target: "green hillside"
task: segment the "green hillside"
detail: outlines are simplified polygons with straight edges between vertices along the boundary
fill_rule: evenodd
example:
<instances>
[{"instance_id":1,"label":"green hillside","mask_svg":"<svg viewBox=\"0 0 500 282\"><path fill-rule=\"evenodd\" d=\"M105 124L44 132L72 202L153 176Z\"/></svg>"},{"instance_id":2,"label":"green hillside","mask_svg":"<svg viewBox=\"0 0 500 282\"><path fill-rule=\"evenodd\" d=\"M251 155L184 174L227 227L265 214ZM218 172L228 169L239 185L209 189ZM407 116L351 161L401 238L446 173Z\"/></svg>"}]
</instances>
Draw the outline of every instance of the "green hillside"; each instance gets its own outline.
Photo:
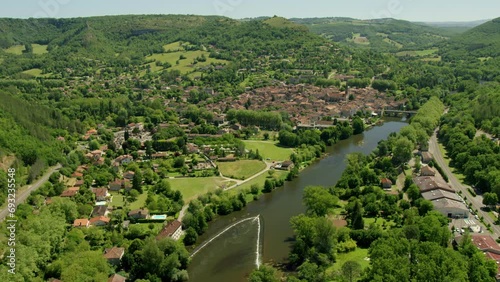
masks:
<instances>
[{"instance_id":1,"label":"green hillside","mask_svg":"<svg viewBox=\"0 0 500 282\"><path fill-rule=\"evenodd\" d=\"M410 22L401 20L391 19L361 20L346 18L315 18L313 19L292 19L292 21L305 25L313 32L337 42L354 46L360 46L367 47L383 51L394 52L413 50L421 50L428 49L436 43L447 39L454 33L448 30Z\"/></svg>"},{"instance_id":2,"label":"green hillside","mask_svg":"<svg viewBox=\"0 0 500 282\"><path fill-rule=\"evenodd\" d=\"M500 54L500 17L491 21L487 22L451 39L449 43L444 48L444 57L450 60L459 59L463 59L468 57L481 58L485 58L483 59L498 57Z\"/></svg>"}]
</instances>

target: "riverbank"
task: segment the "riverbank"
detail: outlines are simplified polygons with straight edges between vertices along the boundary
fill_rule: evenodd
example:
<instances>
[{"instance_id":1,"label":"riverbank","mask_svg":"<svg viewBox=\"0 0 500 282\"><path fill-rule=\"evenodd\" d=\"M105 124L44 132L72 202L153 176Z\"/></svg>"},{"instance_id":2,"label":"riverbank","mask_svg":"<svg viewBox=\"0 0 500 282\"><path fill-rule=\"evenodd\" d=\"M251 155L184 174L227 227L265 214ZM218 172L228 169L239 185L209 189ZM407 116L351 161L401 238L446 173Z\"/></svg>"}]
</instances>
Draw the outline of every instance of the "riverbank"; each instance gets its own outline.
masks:
<instances>
[{"instance_id":1,"label":"riverbank","mask_svg":"<svg viewBox=\"0 0 500 282\"><path fill-rule=\"evenodd\" d=\"M261 236L262 248L261 260L264 264L272 261L279 264L286 262L293 237L293 231L289 223L290 218L305 212L302 202L304 188L308 186L333 186L340 178L346 166L345 157L349 154L357 152L369 155L377 146L378 142L385 139L393 132L397 132L408 123L395 119L388 119L383 125L374 127L362 134L356 135L327 148L326 153L302 169L298 178L293 179L271 193L261 195L258 199L254 200L241 210L215 219L210 223L205 233L199 237L198 242L204 242L211 239L229 226L243 219L260 215L262 226ZM255 255L256 225L250 221L231 229L206 246L193 257L188 270L191 281L209 282L228 281L246 281L245 277L255 268Z\"/></svg>"}]
</instances>

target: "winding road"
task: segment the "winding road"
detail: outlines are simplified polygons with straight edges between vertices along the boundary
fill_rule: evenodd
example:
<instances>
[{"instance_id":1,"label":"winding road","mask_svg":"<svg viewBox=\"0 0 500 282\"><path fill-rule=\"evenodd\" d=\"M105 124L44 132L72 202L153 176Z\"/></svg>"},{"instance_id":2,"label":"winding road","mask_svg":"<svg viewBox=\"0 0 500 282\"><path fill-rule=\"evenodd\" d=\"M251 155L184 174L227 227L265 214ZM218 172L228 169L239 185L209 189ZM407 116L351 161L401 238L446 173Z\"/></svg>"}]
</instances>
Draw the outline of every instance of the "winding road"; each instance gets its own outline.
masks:
<instances>
[{"instance_id":1,"label":"winding road","mask_svg":"<svg viewBox=\"0 0 500 282\"><path fill-rule=\"evenodd\" d=\"M495 225L494 221L487 212L482 211L481 208L485 206L481 203L483 199L481 195L474 197L469 193L467 189L472 187L462 184L453 173L449 166L445 163L444 157L439 147L437 137L437 130L436 130L430 140L429 145L429 150L433 155L435 160L441 167L447 175L449 179L449 182L456 191L461 191L463 196L466 196L468 201L472 204L474 210L478 209L478 216L484 218L484 222L491 225L491 227L496 237L500 236L500 226Z\"/></svg>"},{"instance_id":2,"label":"winding road","mask_svg":"<svg viewBox=\"0 0 500 282\"><path fill-rule=\"evenodd\" d=\"M58 170L62 167L61 164L57 164L57 165L49 168L45 174L28 187L28 188L21 192L17 193L20 189L19 188L16 192L16 206L24 202L29 196L32 192L40 188L49 178L52 174L54 172ZM9 213L7 205L6 207L1 210L0 213L0 222L4 220L8 215Z\"/></svg>"}]
</instances>

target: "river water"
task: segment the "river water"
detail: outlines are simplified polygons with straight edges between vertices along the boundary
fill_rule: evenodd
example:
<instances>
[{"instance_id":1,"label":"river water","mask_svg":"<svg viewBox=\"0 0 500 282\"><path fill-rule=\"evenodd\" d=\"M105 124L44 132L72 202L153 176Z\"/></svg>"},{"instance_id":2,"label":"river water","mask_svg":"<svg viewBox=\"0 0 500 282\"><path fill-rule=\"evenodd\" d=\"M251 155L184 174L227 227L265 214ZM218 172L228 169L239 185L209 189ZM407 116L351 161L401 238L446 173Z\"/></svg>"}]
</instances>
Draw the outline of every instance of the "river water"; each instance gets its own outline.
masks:
<instances>
[{"instance_id":1,"label":"river water","mask_svg":"<svg viewBox=\"0 0 500 282\"><path fill-rule=\"evenodd\" d=\"M263 195L259 200L249 203L243 210L217 219L209 224L207 232L198 239L200 243L219 235L221 231L243 219L260 215L261 232L258 234L258 224L256 220L248 220L234 226L219 236L203 248L193 257L188 269L190 282L233 282L246 281L250 272L256 268L257 239L260 234L258 250L260 259L263 263L270 262L285 262L290 249L293 232L289 223L291 217L306 212L302 203L303 189L310 185L333 186L339 179L346 167L345 158L347 154L358 152L369 154L375 149L379 141L386 139L393 132L397 132L408 123L398 119L388 118L382 125L374 127L364 133L339 142L333 146L327 149L328 156L314 163L302 171L297 179L290 182L286 182L284 186L268 194Z\"/></svg>"}]
</instances>

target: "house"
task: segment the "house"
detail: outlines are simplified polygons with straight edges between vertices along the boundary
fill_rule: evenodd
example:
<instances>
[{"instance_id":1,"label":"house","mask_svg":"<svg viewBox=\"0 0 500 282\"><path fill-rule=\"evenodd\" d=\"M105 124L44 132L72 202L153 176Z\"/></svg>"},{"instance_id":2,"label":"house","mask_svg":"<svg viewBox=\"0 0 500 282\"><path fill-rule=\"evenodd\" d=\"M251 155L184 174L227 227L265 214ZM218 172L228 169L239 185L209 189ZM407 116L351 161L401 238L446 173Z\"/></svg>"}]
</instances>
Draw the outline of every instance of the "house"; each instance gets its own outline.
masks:
<instances>
[{"instance_id":1,"label":"house","mask_svg":"<svg viewBox=\"0 0 500 282\"><path fill-rule=\"evenodd\" d=\"M168 154L165 152L160 152L153 154L150 156L154 159L163 159L168 157Z\"/></svg>"},{"instance_id":2,"label":"house","mask_svg":"<svg viewBox=\"0 0 500 282\"><path fill-rule=\"evenodd\" d=\"M80 178L84 176L83 175L81 172L75 171L71 176L76 178Z\"/></svg>"},{"instance_id":3,"label":"house","mask_svg":"<svg viewBox=\"0 0 500 282\"><path fill-rule=\"evenodd\" d=\"M104 154L104 152L100 150L95 150L91 152L90 153L92 158L96 161L100 159Z\"/></svg>"},{"instance_id":4,"label":"house","mask_svg":"<svg viewBox=\"0 0 500 282\"><path fill-rule=\"evenodd\" d=\"M382 180L381 178L381 184L383 189L391 189L393 184L391 180L387 178L383 178Z\"/></svg>"},{"instance_id":5,"label":"house","mask_svg":"<svg viewBox=\"0 0 500 282\"><path fill-rule=\"evenodd\" d=\"M145 219L149 218L149 211L146 209L137 209L139 210L134 210L129 212L128 215L130 218L139 219Z\"/></svg>"},{"instance_id":6,"label":"house","mask_svg":"<svg viewBox=\"0 0 500 282\"><path fill-rule=\"evenodd\" d=\"M114 247L112 248L106 248L103 255L106 260L111 264L117 266L115 265L119 265L122 258L124 254L125 250L124 248Z\"/></svg>"},{"instance_id":7,"label":"house","mask_svg":"<svg viewBox=\"0 0 500 282\"><path fill-rule=\"evenodd\" d=\"M500 247L497 243L492 236L488 235L478 234L470 234L470 238L473 244L474 245L485 254L486 257L495 261L497 266L497 270L496 281L500 281ZM460 244L464 238L468 238L464 236L458 236L454 238L454 244Z\"/></svg>"},{"instance_id":8,"label":"house","mask_svg":"<svg viewBox=\"0 0 500 282\"><path fill-rule=\"evenodd\" d=\"M84 180L77 180L74 185L74 187L79 187L83 186L84 182Z\"/></svg>"},{"instance_id":9,"label":"house","mask_svg":"<svg viewBox=\"0 0 500 282\"><path fill-rule=\"evenodd\" d=\"M445 216L449 218L468 218L469 216L469 210L466 205L462 202L457 201L445 198L440 198L442 199L437 199L432 201L434 208Z\"/></svg>"},{"instance_id":10,"label":"house","mask_svg":"<svg viewBox=\"0 0 500 282\"><path fill-rule=\"evenodd\" d=\"M88 219L76 219L75 221L74 219L73 227L84 227L88 228L89 227L89 223L90 223Z\"/></svg>"},{"instance_id":11,"label":"house","mask_svg":"<svg viewBox=\"0 0 500 282\"><path fill-rule=\"evenodd\" d=\"M116 274L114 274L108 278L107 282L124 282L128 279L120 275L115 273Z\"/></svg>"},{"instance_id":12,"label":"house","mask_svg":"<svg viewBox=\"0 0 500 282\"><path fill-rule=\"evenodd\" d=\"M124 155L117 157L114 161L114 162L119 164L120 165L125 165L131 163L133 161L133 157L130 155Z\"/></svg>"},{"instance_id":13,"label":"house","mask_svg":"<svg viewBox=\"0 0 500 282\"><path fill-rule=\"evenodd\" d=\"M288 160L276 165L275 168L275 169L284 170L290 170L294 168L294 163L292 161Z\"/></svg>"},{"instance_id":14,"label":"house","mask_svg":"<svg viewBox=\"0 0 500 282\"><path fill-rule=\"evenodd\" d=\"M105 226L109 224L110 220L111 219L105 216L97 216L99 217L95 217L89 220L90 224L90 225L95 226Z\"/></svg>"},{"instance_id":15,"label":"house","mask_svg":"<svg viewBox=\"0 0 500 282\"><path fill-rule=\"evenodd\" d=\"M106 198L109 196L108 189L104 188L94 188L92 192L94 193L96 197L96 201L106 201Z\"/></svg>"},{"instance_id":16,"label":"house","mask_svg":"<svg viewBox=\"0 0 500 282\"><path fill-rule=\"evenodd\" d=\"M114 181L109 183L109 190L114 191L118 191L122 189L128 190L132 188L131 187L130 180L126 179L122 180L115 179Z\"/></svg>"},{"instance_id":17,"label":"house","mask_svg":"<svg viewBox=\"0 0 500 282\"><path fill-rule=\"evenodd\" d=\"M455 201L462 202L461 198L455 193L450 192L445 190L437 189L436 190L432 190L422 193L421 194L423 198L427 200L432 201L440 199L447 199Z\"/></svg>"},{"instance_id":18,"label":"house","mask_svg":"<svg viewBox=\"0 0 500 282\"><path fill-rule=\"evenodd\" d=\"M242 129L242 125L238 123L232 125L229 127L233 130L237 131Z\"/></svg>"},{"instance_id":19,"label":"house","mask_svg":"<svg viewBox=\"0 0 500 282\"><path fill-rule=\"evenodd\" d=\"M422 163L427 164L429 164L433 159L433 157L431 153L427 151L423 151L425 152L421 152L421 159Z\"/></svg>"},{"instance_id":20,"label":"house","mask_svg":"<svg viewBox=\"0 0 500 282\"><path fill-rule=\"evenodd\" d=\"M66 190L61 193L60 197L73 197L77 195L79 190L79 187L72 187Z\"/></svg>"},{"instance_id":21,"label":"house","mask_svg":"<svg viewBox=\"0 0 500 282\"><path fill-rule=\"evenodd\" d=\"M92 212L92 216L95 217L102 216L106 216L108 213L107 206L95 206Z\"/></svg>"},{"instance_id":22,"label":"house","mask_svg":"<svg viewBox=\"0 0 500 282\"><path fill-rule=\"evenodd\" d=\"M432 168L429 166L424 166L421 168L421 172L420 175L423 176L435 176L436 174L436 173L433 168Z\"/></svg>"},{"instance_id":23,"label":"house","mask_svg":"<svg viewBox=\"0 0 500 282\"><path fill-rule=\"evenodd\" d=\"M425 192L432 190L440 189L448 191L453 193L455 192L453 188L448 185L442 178L437 176L433 177L429 176L419 176L421 177L416 177L414 178L414 182L422 193Z\"/></svg>"},{"instance_id":24,"label":"house","mask_svg":"<svg viewBox=\"0 0 500 282\"><path fill-rule=\"evenodd\" d=\"M135 172L131 171L128 171L124 173L123 176L124 178L129 180L133 180L134 176L135 176Z\"/></svg>"},{"instance_id":25,"label":"house","mask_svg":"<svg viewBox=\"0 0 500 282\"><path fill-rule=\"evenodd\" d=\"M159 240L162 239L166 237L169 237L175 240L178 240L182 234L182 225L180 221L176 220L174 220L174 221L165 226L155 239Z\"/></svg>"},{"instance_id":26,"label":"house","mask_svg":"<svg viewBox=\"0 0 500 282\"><path fill-rule=\"evenodd\" d=\"M187 143L186 146L188 153L192 154L197 153L199 153L199 147L195 144L191 143Z\"/></svg>"}]
</instances>

